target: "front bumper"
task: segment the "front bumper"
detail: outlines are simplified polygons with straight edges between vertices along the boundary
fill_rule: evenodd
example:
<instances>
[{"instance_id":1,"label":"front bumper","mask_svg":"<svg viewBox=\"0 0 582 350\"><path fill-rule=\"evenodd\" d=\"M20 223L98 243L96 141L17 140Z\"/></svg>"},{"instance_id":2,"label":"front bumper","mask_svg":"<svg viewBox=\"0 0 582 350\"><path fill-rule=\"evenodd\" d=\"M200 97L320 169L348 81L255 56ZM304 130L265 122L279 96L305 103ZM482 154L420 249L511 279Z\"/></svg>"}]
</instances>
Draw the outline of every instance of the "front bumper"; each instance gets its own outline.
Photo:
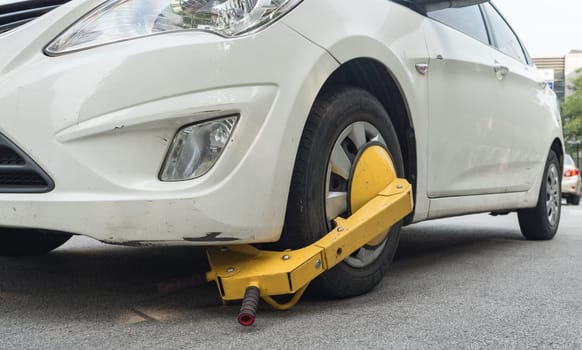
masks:
<instances>
[{"instance_id":1,"label":"front bumper","mask_svg":"<svg viewBox=\"0 0 582 350\"><path fill-rule=\"evenodd\" d=\"M562 182L562 194L569 195L579 195L582 191L581 180L580 176L572 176L570 177L563 177Z\"/></svg>"},{"instance_id":2,"label":"front bumper","mask_svg":"<svg viewBox=\"0 0 582 350\"><path fill-rule=\"evenodd\" d=\"M36 228L83 234L106 242L125 244L190 243L199 245L257 243L277 240L281 232L295 155L307 115L320 86L337 66L337 62L323 50L280 23L249 37L227 40L207 33L185 32L153 36L57 57L47 57L42 52L44 45L91 5L89 1L70 3L0 38L0 46L10 48L11 54L0 58L0 130L42 168L55 182L54 190L45 194L0 193L0 226ZM187 124L233 114L241 115L237 127L221 158L207 175L192 181L169 183L159 181L158 175L169 145L178 129Z\"/></svg>"}]
</instances>

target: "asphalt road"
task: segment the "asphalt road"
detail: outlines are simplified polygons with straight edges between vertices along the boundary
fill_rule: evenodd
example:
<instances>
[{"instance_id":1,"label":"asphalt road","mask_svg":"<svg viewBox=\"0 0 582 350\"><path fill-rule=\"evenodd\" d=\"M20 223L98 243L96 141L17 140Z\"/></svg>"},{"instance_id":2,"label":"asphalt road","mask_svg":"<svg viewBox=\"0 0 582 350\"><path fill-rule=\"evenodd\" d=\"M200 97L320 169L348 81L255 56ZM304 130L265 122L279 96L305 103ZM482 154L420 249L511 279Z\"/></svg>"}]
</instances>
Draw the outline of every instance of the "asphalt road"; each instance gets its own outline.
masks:
<instances>
[{"instance_id":1,"label":"asphalt road","mask_svg":"<svg viewBox=\"0 0 582 350\"><path fill-rule=\"evenodd\" d=\"M169 278L203 272L205 261L202 250L185 248L131 248L106 246L85 238L75 238L52 254L38 258L0 258L0 348L29 349L193 349L244 349L248 348L285 349L325 348L342 349L403 348L582 349L582 207L566 206L564 210L560 232L553 242L527 242L520 235L515 214L495 218L481 215L427 222L405 229L396 260L381 285L368 295L348 300L324 301L308 298L290 312L277 312L262 304L255 327L244 329L236 323L237 305L222 306L213 286L185 291L162 298L156 294L155 283Z\"/></svg>"}]
</instances>

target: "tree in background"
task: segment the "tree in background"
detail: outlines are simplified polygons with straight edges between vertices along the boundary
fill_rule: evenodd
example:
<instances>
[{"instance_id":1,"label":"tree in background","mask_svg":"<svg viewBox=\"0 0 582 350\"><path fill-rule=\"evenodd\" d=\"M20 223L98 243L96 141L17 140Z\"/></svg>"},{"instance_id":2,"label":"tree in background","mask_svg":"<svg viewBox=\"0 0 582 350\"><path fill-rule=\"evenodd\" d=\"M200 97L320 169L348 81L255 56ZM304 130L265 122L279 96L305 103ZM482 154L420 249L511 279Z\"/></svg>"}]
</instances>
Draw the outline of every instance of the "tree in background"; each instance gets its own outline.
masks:
<instances>
[{"instance_id":1,"label":"tree in background","mask_svg":"<svg viewBox=\"0 0 582 350\"><path fill-rule=\"evenodd\" d=\"M577 141L582 141L582 75L580 75L575 79L573 80L570 89L575 92L566 99L562 106L562 114L564 126L564 134L567 145L566 149L568 154L571 154L576 161L576 157L577 146L568 142ZM582 69L577 71L578 74L582 73ZM580 147L582 150L582 144Z\"/></svg>"}]
</instances>

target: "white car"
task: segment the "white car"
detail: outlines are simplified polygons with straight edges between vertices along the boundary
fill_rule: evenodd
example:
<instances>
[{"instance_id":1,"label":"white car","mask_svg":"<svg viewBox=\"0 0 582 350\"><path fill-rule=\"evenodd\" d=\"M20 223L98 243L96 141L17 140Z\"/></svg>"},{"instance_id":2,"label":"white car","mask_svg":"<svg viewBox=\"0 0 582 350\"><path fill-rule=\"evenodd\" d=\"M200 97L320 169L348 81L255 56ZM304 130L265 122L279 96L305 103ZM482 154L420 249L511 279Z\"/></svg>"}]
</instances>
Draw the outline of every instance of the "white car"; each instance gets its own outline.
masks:
<instances>
[{"instance_id":1,"label":"white car","mask_svg":"<svg viewBox=\"0 0 582 350\"><path fill-rule=\"evenodd\" d=\"M560 185L564 152L559 110L554 93L544 84L521 41L491 3L480 0L447 1L437 0L105 0L2 0L0 12L0 184L0 255L25 255L47 252L65 242L72 234L89 236L106 243L129 245L189 244L203 246L278 242L283 249L308 245L329 230L335 217L349 215L347 188L356 156L372 142L388 148L398 173L414 185L415 210L402 224L472 213L518 211L522 233L529 239L551 239L557 231L560 215ZM400 223L383 239L366 246L317 281L318 290L339 297L361 294L376 286L391 261L399 240ZM19 25L55 7L32 22Z\"/></svg>"},{"instance_id":2,"label":"white car","mask_svg":"<svg viewBox=\"0 0 582 350\"><path fill-rule=\"evenodd\" d=\"M582 191L582 180L580 170L576 166L574 161L570 155L566 155L564 162L564 172L562 186L561 190L562 192L562 197L566 199L568 204L579 205L580 201L580 195Z\"/></svg>"}]
</instances>

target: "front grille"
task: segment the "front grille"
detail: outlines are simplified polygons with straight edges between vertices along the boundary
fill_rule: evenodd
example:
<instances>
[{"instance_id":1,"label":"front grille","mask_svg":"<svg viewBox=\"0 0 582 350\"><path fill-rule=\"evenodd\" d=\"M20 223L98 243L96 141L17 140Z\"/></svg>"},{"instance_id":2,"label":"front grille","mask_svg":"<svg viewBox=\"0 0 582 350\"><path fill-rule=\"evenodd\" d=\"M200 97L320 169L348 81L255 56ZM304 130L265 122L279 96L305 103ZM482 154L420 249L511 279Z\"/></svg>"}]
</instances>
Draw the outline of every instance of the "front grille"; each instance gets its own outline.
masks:
<instances>
[{"instance_id":1,"label":"front grille","mask_svg":"<svg viewBox=\"0 0 582 350\"><path fill-rule=\"evenodd\" d=\"M0 34L9 31L34 19L43 15L69 1L71 0L8 0L8 3L2 4L0 1Z\"/></svg>"},{"instance_id":2,"label":"front grille","mask_svg":"<svg viewBox=\"0 0 582 350\"><path fill-rule=\"evenodd\" d=\"M29 157L21 150L9 140L0 133L0 193L43 193L51 191L54 187L54 183L46 173Z\"/></svg>"},{"instance_id":3,"label":"front grille","mask_svg":"<svg viewBox=\"0 0 582 350\"><path fill-rule=\"evenodd\" d=\"M24 159L20 156L14 151L6 146L0 145L0 166L4 165L8 166L13 165L24 165L25 163Z\"/></svg>"},{"instance_id":4,"label":"front grille","mask_svg":"<svg viewBox=\"0 0 582 350\"><path fill-rule=\"evenodd\" d=\"M11 174L4 173L0 173L0 186L4 186L9 187L9 186L18 187L26 186L29 187L45 187L49 184L38 174L34 172L16 172Z\"/></svg>"}]
</instances>

